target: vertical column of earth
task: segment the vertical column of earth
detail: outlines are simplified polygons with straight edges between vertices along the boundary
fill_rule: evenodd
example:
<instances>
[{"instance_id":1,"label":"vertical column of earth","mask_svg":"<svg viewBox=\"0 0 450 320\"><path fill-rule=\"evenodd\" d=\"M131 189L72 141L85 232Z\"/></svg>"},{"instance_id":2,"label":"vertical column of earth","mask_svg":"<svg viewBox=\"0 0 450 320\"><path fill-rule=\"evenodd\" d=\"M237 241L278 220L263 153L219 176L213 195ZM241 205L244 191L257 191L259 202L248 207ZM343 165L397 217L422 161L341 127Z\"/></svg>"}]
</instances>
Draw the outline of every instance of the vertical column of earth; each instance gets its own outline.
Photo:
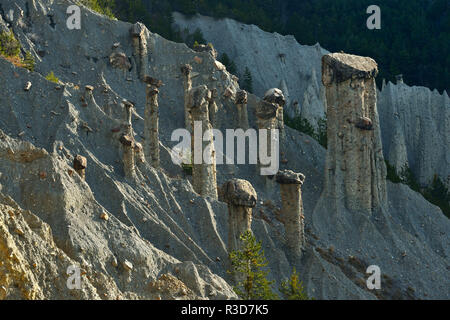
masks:
<instances>
[{"instance_id":1,"label":"vertical column of earth","mask_svg":"<svg viewBox=\"0 0 450 320\"><path fill-rule=\"evenodd\" d=\"M218 96L218 92L216 88L212 88L214 89L211 89L211 97L209 101L209 105L208 108L210 123L213 128L215 128L217 127L216 116L218 110L218 106L217 105L216 100Z\"/></svg>"},{"instance_id":2,"label":"vertical column of earth","mask_svg":"<svg viewBox=\"0 0 450 320\"><path fill-rule=\"evenodd\" d=\"M183 77L184 97L185 122L185 127L188 131L192 132L192 121L189 106L189 95L192 88L192 81L191 77L192 67L190 64L186 64L181 67L181 72Z\"/></svg>"},{"instance_id":3,"label":"vertical column of earth","mask_svg":"<svg viewBox=\"0 0 450 320\"><path fill-rule=\"evenodd\" d=\"M137 142L135 142L134 147L135 161L137 161L137 163L144 163L145 161L145 159L143 147L141 143Z\"/></svg>"},{"instance_id":4,"label":"vertical column of earth","mask_svg":"<svg viewBox=\"0 0 450 320\"><path fill-rule=\"evenodd\" d=\"M264 181L267 194L271 194L275 188L275 183L273 177L274 173L268 172L269 165L269 161L279 161L279 157L277 145L279 145L279 134L277 120L278 105L264 100L261 100L257 106L255 114L257 119L257 124L259 131L258 162L258 174L265 176ZM266 155L266 160L261 156ZM262 134L266 131L266 135ZM264 152L264 145L266 149Z\"/></svg>"},{"instance_id":5,"label":"vertical column of earth","mask_svg":"<svg viewBox=\"0 0 450 320\"><path fill-rule=\"evenodd\" d=\"M159 87L161 87L162 83L161 81L147 76L144 81L147 83L146 92L146 100L144 132L145 140L146 143L145 154L148 163L150 163L154 168L159 168L160 164L159 134L159 106L158 101Z\"/></svg>"},{"instance_id":6,"label":"vertical column of earth","mask_svg":"<svg viewBox=\"0 0 450 320\"><path fill-rule=\"evenodd\" d=\"M284 119L283 108L286 102L286 99L283 93L280 89L276 88L273 88L268 90L265 94L263 98L263 100L273 104L277 106L276 117L277 122L276 123L276 127L279 131L279 136L281 140L284 140L285 136L284 127Z\"/></svg>"},{"instance_id":7,"label":"vertical column of earth","mask_svg":"<svg viewBox=\"0 0 450 320\"><path fill-rule=\"evenodd\" d=\"M123 106L124 106L125 116L123 125L125 129L125 133L131 137L133 135L132 122L132 109L134 108L134 104L129 101L124 99L122 102Z\"/></svg>"},{"instance_id":8,"label":"vertical column of earth","mask_svg":"<svg viewBox=\"0 0 450 320\"><path fill-rule=\"evenodd\" d=\"M134 158L135 154L135 140L133 135L132 120L132 110L134 106L131 102L127 100L123 100L122 102L124 106L125 114L124 125L125 129L119 140L122 145L123 159L123 167L126 179L133 179L135 176L135 162Z\"/></svg>"},{"instance_id":9,"label":"vertical column of earth","mask_svg":"<svg viewBox=\"0 0 450 320\"><path fill-rule=\"evenodd\" d=\"M204 85L193 88L194 89L190 90L189 101L189 109L194 125L193 158L194 162L193 167L193 186L195 191L202 196L208 196L217 200L216 162L215 157L214 141L212 133L212 127L209 120L209 102L211 98L211 91Z\"/></svg>"},{"instance_id":10,"label":"vertical column of earth","mask_svg":"<svg viewBox=\"0 0 450 320\"><path fill-rule=\"evenodd\" d=\"M375 77L378 72L377 63L371 58L341 53L335 53L322 56L322 81L326 89L328 127L327 131L328 145L326 160L325 194L336 201L342 201L347 209L369 214L386 204L386 169L383 154L380 133L379 119L377 110Z\"/></svg>"},{"instance_id":11,"label":"vertical column of earth","mask_svg":"<svg viewBox=\"0 0 450 320\"><path fill-rule=\"evenodd\" d=\"M137 64L138 74L141 80L144 80L147 74L148 64L148 56L147 41L145 35L145 25L139 22L132 26L130 31L132 39L134 54Z\"/></svg>"},{"instance_id":12,"label":"vertical column of earth","mask_svg":"<svg viewBox=\"0 0 450 320\"><path fill-rule=\"evenodd\" d=\"M246 91L245 90L241 90L236 93L235 103L237 108L238 114L238 124L239 128L241 128L245 131L249 128L248 115L247 109L248 95Z\"/></svg>"},{"instance_id":13,"label":"vertical column of earth","mask_svg":"<svg viewBox=\"0 0 450 320\"><path fill-rule=\"evenodd\" d=\"M126 134L124 134L120 137L120 141L122 145L123 155L123 167L126 179L133 179L135 176L135 162L134 157L135 149L134 151L135 146L134 139L130 136Z\"/></svg>"},{"instance_id":14,"label":"vertical column of earth","mask_svg":"<svg viewBox=\"0 0 450 320\"><path fill-rule=\"evenodd\" d=\"M245 231L251 231L252 215L252 209L256 206L257 196L256 192L249 181L241 179L233 179L226 182L220 189L220 199L228 204L229 219L228 220L228 252L242 249L240 237Z\"/></svg>"},{"instance_id":15,"label":"vertical column of earth","mask_svg":"<svg viewBox=\"0 0 450 320\"><path fill-rule=\"evenodd\" d=\"M305 246L304 221L303 204L302 200L301 187L305 179L304 175L300 173L296 173L290 170L284 170L278 172L276 176L276 181L280 184L282 203L282 207L280 219L284 225L285 229L286 245L289 251L289 256L295 261L301 257L302 250Z\"/></svg>"}]
</instances>

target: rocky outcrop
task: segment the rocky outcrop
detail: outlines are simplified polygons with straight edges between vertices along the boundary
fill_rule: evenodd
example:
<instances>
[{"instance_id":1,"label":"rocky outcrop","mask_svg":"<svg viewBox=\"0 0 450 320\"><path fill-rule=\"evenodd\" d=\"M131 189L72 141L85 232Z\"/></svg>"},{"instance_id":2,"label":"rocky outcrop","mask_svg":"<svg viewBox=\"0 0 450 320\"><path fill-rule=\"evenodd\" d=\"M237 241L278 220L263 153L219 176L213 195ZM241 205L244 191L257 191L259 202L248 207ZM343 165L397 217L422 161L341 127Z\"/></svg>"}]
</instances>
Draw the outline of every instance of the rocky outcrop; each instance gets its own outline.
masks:
<instances>
[{"instance_id":1,"label":"rocky outcrop","mask_svg":"<svg viewBox=\"0 0 450 320\"><path fill-rule=\"evenodd\" d=\"M328 141L324 194L334 201L345 201L345 205L349 210L370 213L374 210L386 205L386 169L383 156L377 107L375 77L378 72L377 63L370 58L340 53L326 54L322 60L322 81L326 88L328 127L327 135Z\"/></svg>"},{"instance_id":2,"label":"rocky outcrop","mask_svg":"<svg viewBox=\"0 0 450 320\"><path fill-rule=\"evenodd\" d=\"M75 170L83 180L85 180L85 173L87 165L87 159L84 157L80 155L76 155L73 162L73 166Z\"/></svg>"},{"instance_id":3,"label":"rocky outcrop","mask_svg":"<svg viewBox=\"0 0 450 320\"><path fill-rule=\"evenodd\" d=\"M93 94L94 87L89 85L86 85L85 88L85 93L81 100L83 103L82 105L86 107L90 105L92 105L91 106L95 104L95 102Z\"/></svg>"},{"instance_id":4,"label":"rocky outcrop","mask_svg":"<svg viewBox=\"0 0 450 320\"><path fill-rule=\"evenodd\" d=\"M123 74L126 75L128 71L132 68L132 66L129 59L124 52L120 51L116 49L109 57L109 61L112 67L116 68L117 69L122 70Z\"/></svg>"},{"instance_id":5,"label":"rocky outcrop","mask_svg":"<svg viewBox=\"0 0 450 320\"><path fill-rule=\"evenodd\" d=\"M116 299L120 294L118 289L106 274L94 272L91 268L82 267L55 244L50 226L28 210L23 210L13 199L0 193L0 300L7 299L23 300L48 299ZM71 266L83 269L83 278L82 282L83 290L71 290L66 286L70 276L69 270ZM95 287L101 283L102 287Z\"/></svg>"},{"instance_id":6,"label":"rocky outcrop","mask_svg":"<svg viewBox=\"0 0 450 320\"><path fill-rule=\"evenodd\" d=\"M181 274L183 269L181 262L156 248L123 223L120 216L96 203L88 183L82 183L78 175L73 173L69 162L57 155L52 155L30 144L11 138L0 130L0 299L162 299L220 299L236 297L229 286L209 270L190 262L198 271L188 279ZM8 178L2 174L9 170L12 177L20 177L19 185L8 184ZM91 178L86 179L94 185L97 177L96 161L93 160ZM194 281L208 288L197 295L197 287L191 287ZM20 200L25 209L4 193L11 194ZM74 276L78 273L80 277L78 290ZM117 194L105 184L103 188ZM43 221L41 217L48 220L53 227ZM14 153L16 157L6 157Z\"/></svg>"}]
</instances>

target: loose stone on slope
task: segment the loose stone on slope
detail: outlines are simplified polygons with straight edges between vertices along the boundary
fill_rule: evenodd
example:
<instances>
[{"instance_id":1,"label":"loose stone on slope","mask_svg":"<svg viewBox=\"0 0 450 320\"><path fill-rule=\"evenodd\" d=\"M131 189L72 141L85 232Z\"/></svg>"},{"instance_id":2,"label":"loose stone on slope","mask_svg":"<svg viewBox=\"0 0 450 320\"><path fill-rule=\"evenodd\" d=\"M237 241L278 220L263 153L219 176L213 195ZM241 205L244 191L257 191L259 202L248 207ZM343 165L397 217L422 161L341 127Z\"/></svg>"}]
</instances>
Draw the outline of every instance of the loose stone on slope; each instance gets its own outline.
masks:
<instances>
[{"instance_id":1,"label":"loose stone on slope","mask_svg":"<svg viewBox=\"0 0 450 320\"><path fill-rule=\"evenodd\" d=\"M30 81L28 81L25 86L24 89L24 91L29 91L30 90L32 85Z\"/></svg>"},{"instance_id":2,"label":"loose stone on slope","mask_svg":"<svg viewBox=\"0 0 450 320\"><path fill-rule=\"evenodd\" d=\"M126 260L123 262L123 266L125 270L129 271L133 270L133 265L130 261Z\"/></svg>"},{"instance_id":3,"label":"loose stone on slope","mask_svg":"<svg viewBox=\"0 0 450 320\"><path fill-rule=\"evenodd\" d=\"M102 215L101 213L100 218L106 221L110 220L109 219L109 215L105 212L102 212Z\"/></svg>"}]
</instances>

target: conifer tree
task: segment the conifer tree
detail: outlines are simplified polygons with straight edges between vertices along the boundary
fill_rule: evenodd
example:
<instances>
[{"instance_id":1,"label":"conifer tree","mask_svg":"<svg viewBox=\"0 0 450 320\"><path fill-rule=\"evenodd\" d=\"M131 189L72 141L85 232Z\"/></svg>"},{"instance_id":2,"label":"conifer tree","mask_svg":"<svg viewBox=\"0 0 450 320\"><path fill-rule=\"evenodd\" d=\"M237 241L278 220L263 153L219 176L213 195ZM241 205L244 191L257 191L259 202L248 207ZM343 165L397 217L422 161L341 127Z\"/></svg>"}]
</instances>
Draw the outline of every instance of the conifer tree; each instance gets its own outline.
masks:
<instances>
[{"instance_id":1,"label":"conifer tree","mask_svg":"<svg viewBox=\"0 0 450 320\"><path fill-rule=\"evenodd\" d=\"M32 72L34 71L35 65L35 61L33 55L32 56L31 52L27 51L25 55L24 62L23 60L24 66L25 68Z\"/></svg>"},{"instance_id":2,"label":"conifer tree","mask_svg":"<svg viewBox=\"0 0 450 320\"><path fill-rule=\"evenodd\" d=\"M261 242L257 242L254 236L250 231L247 231L240 236L242 243L242 249L230 252L230 258L233 270L231 272L238 279L243 279L235 285L234 289L238 296L245 300L269 300L278 299L278 296L273 292L272 287L273 281L267 280L268 271L262 269L268 265L262 249Z\"/></svg>"},{"instance_id":3,"label":"conifer tree","mask_svg":"<svg viewBox=\"0 0 450 320\"><path fill-rule=\"evenodd\" d=\"M305 291L303 284L299 279L299 276L294 267L292 274L289 279L283 281L281 285L279 290L282 294L284 299L287 300L311 300Z\"/></svg>"},{"instance_id":4,"label":"conifer tree","mask_svg":"<svg viewBox=\"0 0 450 320\"><path fill-rule=\"evenodd\" d=\"M244 73L243 77L242 88L248 92L253 93L253 81L252 77L251 72L248 67L246 67Z\"/></svg>"},{"instance_id":5,"label":"conifer tree","mask_svg":"<svg viewBox=\"0 0 450 320\"><path fill-rule=\"evenodd\" d=\"M10 57L19 56L20 52L20 47L21 49L20 43L15 37L13 32L12 31L8 32L2 31L0 34L0 54L6 57Z\"/></svg>"},{"instance_id":6,"label":"conifer tree","mask_svg":"<svg viewBox=\"0 0 450 320\"><path fill-rule=\"evenodd\" d=\"M236 66L234 62L235 61L232 61L226 53L223 53L219 59L222 64L226 67L227 71L231 73L231 74L235 74L236 72Z\"/></svg>"}]
</instances>

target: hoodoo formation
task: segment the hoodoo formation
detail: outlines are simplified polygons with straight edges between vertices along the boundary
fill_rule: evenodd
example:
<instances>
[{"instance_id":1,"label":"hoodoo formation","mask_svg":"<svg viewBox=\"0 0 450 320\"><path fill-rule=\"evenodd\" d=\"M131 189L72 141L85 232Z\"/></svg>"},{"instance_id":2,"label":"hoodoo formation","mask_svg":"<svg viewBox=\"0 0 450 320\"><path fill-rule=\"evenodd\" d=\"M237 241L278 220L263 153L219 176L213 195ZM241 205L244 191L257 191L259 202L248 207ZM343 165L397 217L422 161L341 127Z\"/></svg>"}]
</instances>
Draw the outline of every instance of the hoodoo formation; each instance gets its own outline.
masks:
<instances>
[{"instance_id":1,"label":"hoodoo formation","mask_svg":"<svg viewBox=\"0 0 450 320\"><path fill-rule=\"evenodd\" d=\"M285 228L286 245L290 252L290 256L293 261L301 257L302 251L305 247L306 242L305 233L305 228L302 195L301 187L304 182L305 178L304 174L294 172L290 170L284 170L278 172L276 176L276 180L280 185L281 190L282 208L280 218Z\"/></svg>"},{"instance_id":2,"label":"hoodoo formation","mask_svg":"<svg viewBox=\"0 0 450 320\"><path fill-rule=\"evenodd\" d=\"M132 121L132 116L134 105L133 103L129 101L124 99L122 102L122 103L124 107L124 121L125 133L131 136L133 134Z\"/></svg>"},{"instance_id":3,"label":"hoodoo formation","mask_svg":"<svg viewBox=\"0 0 450 320\"><path fill-rule=\"evenodd\" d=\"M272 89L267 90L263 98L263 100L272 104L276 106L277 107L276 112L276 127L280 132L280 137L284 138L285 136L284 129L284 125L283 108L286 103L286 99L283 93L280 89L276 88L272 88Z\"/></svg>"},{"instance_id":4,"label":"hoodoo formation","mask_svg":"<svg viewBox=\"0 0 450 320\"><path fill-rule=\"evenodd\" d=\"M244 298L239 281L256 279L235 267L267 263L256 276L265 298L291 299L281 285L295 278L294 267L307 295L316 299L449 299L448 280L450 222L430 196L445 188L423 189L434 176L448 179L448 94L408 85L410 73L400 69L406 80L385 84L380 92L375 91L376 62L369 58L340 53L330 54L319 46L300 45L292 36L275 35L230 19L215 19L197 15L185 19L175 12L173 18L184 23L175 35L187 43L169 41L157 33L171 24L124 22L99 14L91 4L107 5L115 1L30 0L0 0L0 191L0 299L102 299L115 300L216 299L220 300ZM419 183L388 183L382 150L389 161L389 174L408 163ZM367 288L367 266L378 265L382 271L381 291ZM67 6L80 6L82 30L66 29ZM139 6L139 1L121 1L113 13ZM74 289L76 281L77 273L81 280L81 289ZM241 239L243 232L253 236L248 242ZM216 153L227 158L216 162ZM202 43L201 32L210 44Z\"/></svg>"},{"instance_id":5,"label":"hoodoo formation","mask_svg":"<svg viewBox=\"0 0 450 320\"><path fill-rule=\"evenodd\" d=\"M377 97L375 80L378 70L376 62L371 58L339 53L323 55L322 62L322 81L326 89L328 129L327 130L328 146L326 159L325 194L336 201L344 201L346 207L351 210L369 213L386 204L386 168L383 156L377 107Z\"/></svg>"},{"instance_id":6,"label":"hoodoo formation","mask_svg":"<svg viewBox=\"0 0 450 320\"><path fill-rule=\"evenodd\" d=\"M217 124L216 119L216 115L218 111L218 107L216 101L218 97L218 92L216 88L213 89L209 91L211 91L210 96L208 108L208 111L210 123L213 128L216 128Z\"/></svg>"},{"instance_id":7,"label":"hoodoo formation","mask_svg":"<svg viewBox=\"0 0 450 320\"><path fill-rule=\"evenodd\" d=\"M220 189L220 199L228 204L228 211L229 215L228 220L228 252L241 249L242 243L240 236L247 231L251 231L252 215L252 208L256 207L257 196L256 192L249 181L241 179L233 179L226 182Z\"/></svg>"},{"instance_id":8,"label":"hoodoo formation","mask_svg":"<svg viewBox=\"0 0 450 320\"><path fill-rule=\"evenodd\" d=\"M189 95L192 88L192 78L191 80L192 67L190 64L186 64L181 67L181 72L183 77L184 97L184 110L185 128L190 131L192 131L192 117L190 113L189 104Z\"/></svg>"},{"instance_id":9,"label":"hoodoo formation","mask_svg":"<svg viewBox=\"0 0 450 320\"><path fill-rule=\"evenodd\" d=\"M134 154L135 156L135 150L134 139L130 136L126 134L123 134L120 138L120 140L119 140L122 145L123 159L122 158L123 164L123 168L125 175L126 179L132 179L135 175L135 160Z\"/></svg>"},{"instance_id":10,"label":"hoodoo formation","mask_svg":"<svg viewBox=\"0 0 450 320\"><path fill-rule=\"evenodd\" d=\"M148 64L148 55L147 42L145 34L146 26L139 22L133 25L130 30L133 46L133 54L135 58L137 65L138 74L141 80L144 81L146 74L147 76Z\"/></svg>"},{"instance_id":11,"label":"hoodoo formation","mask_svg":"<svg viewBox=\"0 0 450 320\"><path fill-rule=\"evenodd\" d=\"M236 95L235 102L238 113L238 126L245 131L249 128L248 117L247 105L248 101L248 95L246 91L244 90L239 90Z\"/></svg>"},{"instance_id":12,"label":"hoodoo formation","mask_svg":"<svg viewBox=\"0 0 450 320\"><path fill-rule=\"evenodd\" d=\"M159 90L158 88L162 86L162 81L146 76L143 82L147 83L146 92L145 123L144 122L145 130L144 128L146 145L145 152L147 162L157 169L160 165L159 135L159 109L158 98Z\"/></svg>"},{"instance_id":13,"label":"hoodoo formation","mask_svg":"<svg viewBox=\"0 0 450 320\"><path fill-rule=\"evenodd\" d=\"M202 196L208 196L217 200L216 160L212 130L209 118L209 105L211 98L211 91L204 85L191 89L189 99L189 113L191 114L194 125L193 158L194 162L193 167L193 186L195 191ZM206 134L207 139L204 138Z\"/></svg>"}]
</instances>

